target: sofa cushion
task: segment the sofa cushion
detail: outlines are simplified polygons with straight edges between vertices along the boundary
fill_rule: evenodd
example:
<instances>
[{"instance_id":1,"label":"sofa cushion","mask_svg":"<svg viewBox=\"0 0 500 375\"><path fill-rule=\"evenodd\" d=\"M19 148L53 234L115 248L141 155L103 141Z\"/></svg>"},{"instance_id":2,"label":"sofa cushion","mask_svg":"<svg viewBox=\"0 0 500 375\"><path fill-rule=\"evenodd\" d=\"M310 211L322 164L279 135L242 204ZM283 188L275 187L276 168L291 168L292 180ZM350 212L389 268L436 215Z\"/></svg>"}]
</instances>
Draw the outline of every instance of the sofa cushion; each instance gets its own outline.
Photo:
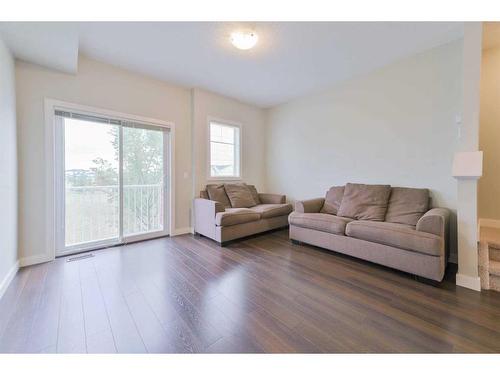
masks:
<instances>
[{"instance_id":1,"label":"sofa cushion","mask_svg":"<svg viewBox=\"0 0 500 375\"><path fill-rule=\"evenodd\" d=\"M261 202L258 192L254 185L248 185L247 183L246 187L247 186L251 193L254 201L256 204L260 204Z\"/></svg>"},{"instance_id":2,"label":"sofa cushion","mask_svg":"<svg viewBox=\"0 0 500 375\"><path fill-rule=\"evenodd\" d=\"M246 208L227 208L224 212L220 212L216 214L215 218L215 222L217 226L228 226L240 224L260 220L261 218L261 214Z\"/></svg>"},{"instance_id":3,"label":"sofa cushion","mask_svg":"<svg viewBox=\"0 0 500 375\"><path fill-rule=\"evenodd\" d=\"M225 189L224 184L210 184L206 186L206 189L209 199L215 201L219 202L224 205L225 208L231 207L231 203L226 193Z\"/></svg>"},{"instance_id":4,"label":"sofa cushion","mask_svg":"<svg viewBox=\"0 0 500 375\"><path fill-rule=\"evenodd\" d=\"M401 187L392 187L388 207L385 219L386 222L406 224L415 226L420 218L427 212L429 205L429 193L428 189L405 188Z\"/></svg>"},{"instance_id":5,"label":"sofa cushion","mask_svg":"<svg viewBox=\"0 0 500 375\"><path fill-rule=\"evenodd\" d=\"M323 206L320 211L322 213L337 215L344 193L345 186L333 186L327 192Z\"/></svg>"},{"instance_id":6,"label":"sofa cushion","mask_svg":"<svg viewBox=\"0 0 500 375\"><path fill-rule=\"evenodd\" d=\"M390 185L369 185L348 183L345 187L344 194L338 212L338 216L346 217L359 220L384 221L391 189Z\"/></svg>"},{"instance_id":7,"label":"sofa cushion","mask_svg":"<svg viewBox=\"0 0 500 375\"><path fill-rule=\"evenodd\" d=\"M293 205L284 203L286 204L260 204L250 208L250 210L257 212L261 214L262 218L269 218L273 217L286 215L290 214L293 210Z\"/></svg>"},{"instance_id":8,"label":"sofa cushion","mask_svg":"<svg viewBox=\"0 0 500 375\"><path fill-rule=\"evenodd\" d=\"M232 184L224 184L225 191L231 203L231 208L246 208L254 206L257 204L254 199L250 190L245 183L234 183Z\"/></svg>"},{"instance_id":9,"label":"sofa cushion","mask_svg":"<svg viewBox=\"0 0 500 375\"><path fill-rule=\"evenodd\" d=\"M334 215L321 213L303 213L293 212L289 217L289 224L297 226L340 235L344 235L345 233L346 224L353 220L347 218L339 217Z\"/></svg>"},{"instance_id":10,"label":"sofa cushion","mask_svg":"<svg viewBox=\"0 0 500 375\"><path fill-rule=\"evenodd\" d=\"M352 221L346 225L346 235L355 238L368 241L426 254L436 256L444 255L444 250L443 239L436 235L424 232L417 231L413 226L402 224L384 222L362 221Z\"/></svg>"}]
</instances>

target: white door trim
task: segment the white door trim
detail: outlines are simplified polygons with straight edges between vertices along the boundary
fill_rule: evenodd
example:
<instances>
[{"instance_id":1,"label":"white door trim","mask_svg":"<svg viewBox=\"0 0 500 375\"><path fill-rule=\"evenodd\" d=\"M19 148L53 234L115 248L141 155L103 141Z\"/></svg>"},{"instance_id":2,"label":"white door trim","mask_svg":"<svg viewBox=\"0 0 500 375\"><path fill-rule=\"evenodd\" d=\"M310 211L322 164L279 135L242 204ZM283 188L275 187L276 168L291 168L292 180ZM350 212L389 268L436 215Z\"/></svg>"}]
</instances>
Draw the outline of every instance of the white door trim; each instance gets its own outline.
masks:
<instances>
[{"instance_id":1,"label":"white door trim","mask_svg":"<svg viewBox=\"0 0 500 375\"><path fill-rule=\"evenodd\" d=\"M167 218L165 225L168 225L168 232L173 235L175 232L175 124L172 122L136 115L129 114L110 110L57 100L49 98L45 98L44 103L46 162L45 170L46 176L46 233L45 250L44 254L40 254L40 258L45 260L51 260L55 258L56 254L56 241L57 237L56 218L57 217L56 206L57 193L56 189L58 181L57 170L58 166L56 156L55 109L67 109L83 113L96 114L108 117L119 119L139 122L169 129L168 136L169 143L168 152L168 161L167 182L166 187L169 193L166 199L168 202Z\"/></svg>"}]
</instances>

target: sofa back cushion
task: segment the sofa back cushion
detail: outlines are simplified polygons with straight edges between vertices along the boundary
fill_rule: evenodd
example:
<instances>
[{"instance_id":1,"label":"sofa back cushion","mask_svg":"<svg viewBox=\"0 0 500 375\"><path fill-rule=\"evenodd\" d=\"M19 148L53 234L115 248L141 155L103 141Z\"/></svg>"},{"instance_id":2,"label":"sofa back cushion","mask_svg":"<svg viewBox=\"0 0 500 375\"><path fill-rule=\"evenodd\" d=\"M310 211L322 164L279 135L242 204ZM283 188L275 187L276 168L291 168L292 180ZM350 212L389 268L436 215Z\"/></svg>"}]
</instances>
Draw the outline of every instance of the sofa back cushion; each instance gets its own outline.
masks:
<instances>
[{"instance_id":1,"label":"sofa back cushion","mask_svg":"<svg viewBox=\"0 0 500 375\"><path fill-rule=\"evenodd\" d=\"M231 207L236 208L247 208L255 206L258 203L256 203L250 190L246 184L242 183L235 183L233 184L224 184L225 190L231 204Z\"/></svg>"},{"instance_id":2,"label":"sofa back cushion","mask_svg":"<svg viewBox=\"0 0 500 375\"><path fill-rule=\"evenodd\" d=\"M427 212L429 205L429 193L428 189L405 188L401 187L394 187L392 188L385 220L386 222L405 224L415 226L420 218Z\"/></svg>"},{"instance_id":3,"label":"sofa back cushion","mask_svg":"<svg viewBox=\"0 0 500 375\"><path fill-rule=\"evenodd\" d=\"M231 207L231 203L225 190L224 184L210 184L206 186L206 189L209 199L215 201L220 202L226 208L227 208Z\"/></svg>"},{"instance_id":4,"label":"sofa back cushion","mask_svg":"<svg viewBox=\"0 0 500 375\"><path fill-rule=\"evenodd\" d=\"M338 211L338 216L346 217L359 220L384 221L388 205L389 198L391 191L390 185L376 185L356 184L348 183L345 187L343 196L340 207Z\"/></svg>"},{"instance_id":5,"label":"sofa back cushion","mask_svg":"<svg viewBox=\"0 0 500 375\"><path fill-rule=\"evenodd\" d=\"M254 185L248 185L247 183L246 187L247 186L251 193L254 200L256 204L261 204L261 203L257 190Z\"/></svg>"},{"instance_id":6,"label":"sofa back cushion","mask_svg":"<svg viewBox=\"0 0 500 375\"><path fill-rule=\"evenodd\" d=\"M335 215L337 215L344 193L345 186L334 186L330 188L326 194L325 200L320 212Z\"/></svg>"}]
</instances>

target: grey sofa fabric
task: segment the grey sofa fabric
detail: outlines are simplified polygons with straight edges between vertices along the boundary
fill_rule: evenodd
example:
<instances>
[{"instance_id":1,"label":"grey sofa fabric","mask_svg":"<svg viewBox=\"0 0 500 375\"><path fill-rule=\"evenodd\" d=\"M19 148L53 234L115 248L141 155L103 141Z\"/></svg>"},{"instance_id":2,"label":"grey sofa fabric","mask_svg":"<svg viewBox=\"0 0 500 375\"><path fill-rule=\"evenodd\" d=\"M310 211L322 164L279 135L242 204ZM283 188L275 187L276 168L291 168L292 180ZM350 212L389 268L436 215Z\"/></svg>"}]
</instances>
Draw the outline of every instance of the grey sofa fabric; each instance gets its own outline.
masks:
<instances>
[{"instance_id":1,"label":"grey sofa fabric","mask_svg":"<svg viewBox=\"0 0 500 375\"><path fill-rule=\"evenodd\" d=\"M222 243L238 239L252 235L276 229L288 227L288 219L286 215L284 216L279 216L241 224L230 226L216 226L215 231L214 240L222 244Z\"/></svg>"},{"instance_id":2,"label":"grey sofa fabric","mask_svg":"<svg viewBox=\"0 0 500 375\"><path fill-rule=\"evenodd\" d=\"M414 227L403 224L390 223L384 222L360 221L353 221L346 226L346 235L351 237L395 247L406 250L420 252L425 254L437 256L444 255L444 248L443 239L439 236L425 232L417 231Z\"/></svg>"},{"instance_id":3,"label":"grey sofa fabric","mask_svg":"<svg viewBox=\"0 0 500 375\"><path fill-rule=\"evenodd\" d=\"M313 199L295 202L295 211L301 213L319 213L322 208L324 204L325 199L323 198L317 198Z\"/></svg>"},{"instance_id":4,"label":"grey sofa fabric","mask_svg":"<svg viewBox=\"0 0 500 375\"><path fill-rule=\"evenodd\" d=\"M213 201L208 199L199 198L194 200L194 225L197 231L206 235L206 236L211 238L215 236L215 217L217 213L226 211L224 207L220 202Z\"/></svg>"},{"instance_id":5,"label":"grey sofa fabric","mask_svg":"<svg viewBox=\"0 0 500 375\"><path fill-rule=\"evenodd\" d=\"M385 220L373 220L381 211L371 210L368 189L358 187L349 193L348 183L337 215L321 212L325 198L318 198L295 202L295 210L289 217L291 239L357 257L437 281L441 281L444 276L448 252L449 210L444 208L433 208L421 214L422 210L429 202L427 189L394 188L397 193L390 199L385 185L380 189L375 189L377 197L373 201L379 209L386 198L389 206ZM359 199L369 203L347 202L346 211L357 212L351 216L364 217L358 213L368 206L370 220L357 220L340 216L346 195L350 201ZM402 222L389 222L388 219Z\"/></svg>"},{"instance_id":6,"label":"grey sofa fabric","mask_svg":"<svg viewBox=\"0 0 500 375\"><path fill-rule=\"evenodd\" d=\"M194 201L195 232L210 238L220 243L275 229L286 227L288 224L288 215L293 209L292 205L286 203L286 196L279 194L257 193L261 203L248 208L244 208L224 207L224 204L206 199L208 195L206 191L200 191L200 198L195 198Z\"/></svg>"},{"instance_id":7,"label":"grey sofa fabric","mask_svg":"<svg viewBox=\"0 0 500 375\"><path fill-rule=\"evenodd\" d=\"M292 225L290 225L290 238L294 240L299 241L326 249L345 254L413 274L433 280L440 281L443 279L445 270L446 260L445 256L432 256L413 251L410 251L394 247L358 239L351 237L313 230Z\"/></svg>"},{"instance_id":8,"label":"grey sofa fabric","mask_svg":"<svg viewBox=\"0 0 500 375\"><path fill-rule=\"evenodd\" d=\"M258 220L261 218L261 214L257 212L251 210L247 208L231 208L224 211L216 213L215 218L215 225L220 226L229 226Z\"/></svg>"},{"instance_id":9,"label":"grey sofa fabric","mask_svg":"<svg viewBox=\"0 0 500 375\"><path fill-rule=\"evenodd\" d=\"M251 207L256 205L258 203L254 199L250 190L245 183L239 183L237 184L224 184L224 188L227 195L231 204L231 208L246 208Z\"/></svg>"},{"instance_id":10,"label":"grey sofa fabric","mask_svg":"<svg viewBox=\"0 0 500 375\"><path fill-rule=\"evenodd\" d=\"M210 200L219 202L225 207L231 207L231 203L225 189L224 184L210 184L206 186L206 191Z\"/></svg>"},{"instance_id":11,"label":"grey sofa fabric","mask_svg":"<svg viewBox=\"0 0 500 375\"><path fill-rule=\"evenodd\" d=\"M262 218L267 218L279 216L288 215L293 211L292 205L284 203L285 204L261 204L254 206L249 209L254 212L260 213Z\"/></svg>"},{"instance_id":12,"label":"grey sofa fabric","mask_svg":"<svg viewBox=\"0 0 500 375\"><path fill-rule=\"evenodd\" d=\"M448 231L449 215L449 210L442 208L433 208L428 211L421 217L417 223L416 228L419 231L435 234L442 237L446 237Z\"/></svg>"},{"instance_id":13,"label":"grey sofa fabric","mask_svg":"<svg viewBox=\"0 0 500 375\"><path fill-rule=\"evenodd\" d=\"M316 230L331 233L344 235L346 226L352 219L340 217L328 214L320 213L305 213L293 212L289 217L289 224L305 228L308 228Z\"/></svg>"},{"instance_id":14,"label":"grey sofa fabric","mask_svg":"<svg viewBox=\"0 0 500 375\"><path fill-rule=\"evenodd\" d=\"M338 216L347 217L358 220L384 221L388 205L389 198L391 191L390 185L372 185L347 183L345 187L344 193L338 212Z\"/></svg>"},{"instance_id":15,"label":"grey sofa fabric","mask_svg":"<svg viewBox=\"0 0 500 375\"><path fill-rule=\"evenodd\" d=\"M255 204L260 204L262 203L259 196L258 192L255 186L253 185L247 185L247 186L251 193L254 200Z\"/></svg>"},{"instance_id":16,"label":"grey sofa fabric","mask_svg":"<svg viewBox=\"0 0 500 375\"><path fill-rule=\"evenodd\" d=\"M259 197L261 205L262 204L282 204L286 203L286 196L284 195L279 194L259 193Z\"/></svg>"},{"instance_id":17,"label":"grey sofa fabric","mask_svg":"<svg viewBox=\"0 0 500 375\"><path fill-rule=\"evenodd\" d=\"M323 206L319 212L330 214L337 215L339 209L343 198L345 187L343 186L333 186L327 192Z\"/></svg>"},{"instance_id":18,"label":"grey sofa fabric","mask_svg":"<svg viewBox=\"0 0 500 375\"><path fill-rule=\"evenodd\" d=\"M429 193L428 189L422 189L398 187L392 187L387 211L385 221L393 223L407 224L415 226L420 218L428 211L429 203Z\"/></svg>"}]
</instances>

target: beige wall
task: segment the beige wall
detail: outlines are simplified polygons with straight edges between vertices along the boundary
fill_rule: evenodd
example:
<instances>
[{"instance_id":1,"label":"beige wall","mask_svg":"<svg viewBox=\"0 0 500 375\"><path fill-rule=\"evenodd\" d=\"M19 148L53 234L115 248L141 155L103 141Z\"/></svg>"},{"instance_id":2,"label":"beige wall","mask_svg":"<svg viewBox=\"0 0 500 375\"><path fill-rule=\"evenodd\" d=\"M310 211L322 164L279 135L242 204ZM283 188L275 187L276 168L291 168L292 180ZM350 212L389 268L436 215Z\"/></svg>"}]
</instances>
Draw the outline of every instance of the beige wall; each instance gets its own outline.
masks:
<instances>
[{"instance_id":1,"label":"beige wall","mask_svg":"<svg viewBox=\"0 0 500 375\"><path fill-rule=\"evenodd\" d=\"M18 199L17 180L16 104L14 59L1 39L0 42L0 212L0 298L3 293L11 276L13 276L17 268L18 253L17 224L17 203Z\"/></svg>"},{"instance_id":2,"label":"beige wall","mask_svg":"<svg viewBox=\"0 0 500 375\"><path fill-rule=\"evenodd\" d=\"M255 184L260 191L265 190L265 148L264 144L265 130L264 111L257 107L245 104L230 98L199 89L193 89L193 138L194 182L194 188L195 194L208 183L208 118L211 117L241 124L242 138L241 170L242 180L248 183Z\"/></svg>"},{"instance_id":3,"label":"beige wall","mask_svg":"<svg viewBox=\"0 0 500 375\"><path fill-rule=\"evenodd\" d=\"M348 182L387 183L395 186L426 187L431 189L434 205L455 209L457 205L457 183L450 175L453 155L457 146L457 132L456 117L461 114L462 106L462 41L460 40L428 51L383 68L368 75L348 81L325 92L303 98L268 110L267 127L267 182L269 190L283 192L293 199L303 199L324 195L329 186ZM452 251L456 251L455 221L453 227Z\"/></svg>"},{"instance_id":4,"label":"beige wall","mask_svg":"<svg viewBox=\"0 0 500 375\"><path fill-rule=\"evenodd\" d=\"M483 168L483 177L479 180L478 193L478 214L479 218L500 220L500 47L495 48L483 51L481 70L481 89L479 148L484 153Z\"/></svg>"},{"instance_id":5,"label":"beige wall","mask_svg":"<svg viewBox=\"0 0 500 375\"><path fill-rule=\"evenodd\" d=\"M174 122L176 130L175 158L176 178L175 218L177 231L184 231L190 228L191 201L194 196L207 181L207 120L209 116L242 124L242 180L254 183L261 189L265 188L264 135L264 110L204 90L184 88L168 84L82 57L79 61L78 73L74 75L61 73L23 62L17 62L16 67L18 99L17 107L19 132L20 190L20 250L23 264L31 264L45 259L44 254L51 253L45 246L47 233L45 223L47 211L51 207L46 207L46 162L44 108L44 99L48 98L167 121Z\"/></svg>"},{"instance_id":6,"label":"beige wall","mask_svg":"<svg viewBox=\"0 0 500 375\"><path fill-rule=\"evenodd\" d=\"M175 181L176 195L175 217L177 229L189 228L190 224L189 210L192 196L191 161L191 102L189 89L174 86L82 57L79 61L78 73L74 75L61 73L23 62L16 62L17 105L19 142L20 246L20 251L25 263L36 262L42 254L48 251L45 247L47 232L44 227L47 210L52 208L46 206L46 175L45 171L46 163L44 110L44 98L49 98L168 121L175 123L176 133L175 157L176 169Z\"/></svg>"}]
</instances>

